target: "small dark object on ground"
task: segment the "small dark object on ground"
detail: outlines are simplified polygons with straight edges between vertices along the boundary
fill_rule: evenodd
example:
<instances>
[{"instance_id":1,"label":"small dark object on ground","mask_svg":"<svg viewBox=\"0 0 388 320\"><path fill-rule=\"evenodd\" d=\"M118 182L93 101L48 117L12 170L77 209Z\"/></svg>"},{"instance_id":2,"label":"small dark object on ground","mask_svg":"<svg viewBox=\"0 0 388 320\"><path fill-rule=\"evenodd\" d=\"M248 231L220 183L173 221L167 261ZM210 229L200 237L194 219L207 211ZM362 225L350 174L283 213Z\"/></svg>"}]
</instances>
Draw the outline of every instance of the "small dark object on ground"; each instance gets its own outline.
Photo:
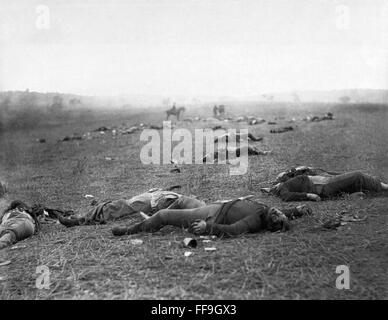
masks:
<instances>
[{"instance_id":1,"label":"small dark object on ground","mask_svg":"<svg viewBox=\"0 0 388 320\"><path fill-rule=\"evenodd\" d=\"M330 230L334 230L341 226L341 218L336 217L336 218L331 219L327 221L322 224L322 228L328 229Z\"/></svg>"},{"instance_id":2,"label":"small dark object on ground","mask_svg":"<svg viewBox=\"0 0 388 320\"><path fill-rule=\"evenodd\" d=\"M329 229L334 230L332 229L337 229L337 228L350 222L364 222L367 218L367 214L365 211L361 210L359 212L355 213L344 211L340 213L340 216L335 217L329 220L322 224L322 228Z\"/></svg>"},{"instance_id":3,"label":"small dark object on ground","mask_svg":"<svg viewBox=\"0 0 388 320\"><path fill-rule=\"evenodd\" d=\"M149 128L152 129L158 130L162 130L164 128L162 126L154 125L150 125Z\"/></svg>"},{"instance_id":4,"label":"small dark object on ground","mask_svg":"<svg viewBox=\"0 0 388 320\"><path fill-rule=\"evenodd\" d=\"M98 132L104 131L103 132L111 130L110 129L104 126L100 127L93 131Z\"/></svg>"},{"instance_id":5,"label":"small dark object on ground","mask_svg":"<svg viewBox=\"0 0 388 320\"><path fill-rule=\"evenodd\" d=\"M191 238L185 238L183 241L184 246L187 247L196 248L197 246L197 241L195 239Z\"/></svg>"},{"instance_id":6,"label":"small dark object on ground","mask_svg":"<svg viewBox=\"0 0 388 320\"><path fill-rule=\"evenodd\" d=\"M42 138L40 138L36 140L38 141L36 142L42 143L46 143L46 139Z\"/></svg>"},{"instance_id":7,"label":"small dark object on ground","mask_svg":"<svg viewBox=\"0 0 388 320\"><path fill-rule=\"evenodd\" d=\"M171 186L165 189L165 190L170 191L174 190L175 189L180 189L183 187L180 185L173 185L175 186Z\"/></svg>"},{"instance_id":8,"label":"small dark object on ground","mask_svg":"<svg viewBox=\"0 0 388 320\"><path fill-rule=\"evenodd\" d=\"M80 136L68 136L64 137L62 141L69 141L78 140L82 140L82 137Z\"/></svg>"}]
</instances>

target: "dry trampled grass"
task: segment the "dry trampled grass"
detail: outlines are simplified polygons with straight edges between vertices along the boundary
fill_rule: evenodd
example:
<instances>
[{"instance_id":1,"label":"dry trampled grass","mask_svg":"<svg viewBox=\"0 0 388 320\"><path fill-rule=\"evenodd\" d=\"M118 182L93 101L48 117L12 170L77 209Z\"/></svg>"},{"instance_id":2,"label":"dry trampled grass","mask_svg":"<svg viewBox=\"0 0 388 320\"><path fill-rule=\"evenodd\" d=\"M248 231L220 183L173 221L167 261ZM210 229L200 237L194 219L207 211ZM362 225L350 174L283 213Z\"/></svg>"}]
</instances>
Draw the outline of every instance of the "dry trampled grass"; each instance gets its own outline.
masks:
<instances>
[{"instance_id":1,"label":"dry trampled grass","mask_svg":"<svg viewBox=\"0 0 388 320\"><path fill-rule=\"evenodd\" d=\"M111 224L67 229L59 224L45 224L38 235L18 243L19 249L7 249L0 251L0 260L11 260L11 264L0 267L0 299L293 299L366 299L387 298L387 196L371 197L362 200L352 200L347 197L311 204L314 215L292 222L292 231L285 233L261 233L234 238L213 240L210 245L218 249L213 252L205 251L201 238L192 256L185 258L182 241L189 233L176 228L167 227L154 234L141 234L116 238L111 233L112 225L140 221L138 216ZM0 175L7 183L10 198L78 211L90 209L89 202L83 195L92 194L97 200L127 198L154 187L166 187L180 183L184 194L193 194L206 201L231 198L254 193L256 200L281 207L291 206L276 198L260 193L259 188L266 185L280 171L293 165L310 165L338 171L361 170L388 180L387 141L388 106L322 105L303 105L295 110L280 106L256 108L246 105L243 114L252 114L278 122L278 126L289 125L288 120L310 114L322 114L332 110L336 120L316 123L307 123L299 120L292 124L296 130L282 134L270 134L271 125L263 124L248 127L251 133L266 137L256 145L273 153L266 156L250 157L248 174L241 176L229 176L227 165L182 165L182 173L170 173L171 165L143 165L139 158L140 147L145 144L139 140L139 133L114 137L108 134L102 135L98 139L58 143L57 140L73 133L83 133L103 125L110 126L125 123L129 126L141 122L160 124L163 114L154 112L134 115L127 113L109 116L96 116L90 120L74 121L53 126L3 132L0 136ZM334 231L325 231L318 228L321 223L344 210L355 212L366 209L369 218L364 222L350 223ZM337 265L348 265L351 273L350 290L338 290L335 286ZM37 289L35 285L36 269L40 264L50 267L50 289ZM181 122L177 124L194 129L198 123ZM144 244L133 244L130 239L142 239ZM37 143L36 138L46 138L47 143ZM239 115L237 107L226 110ZM205 122L199 122L201 127L210 126ZM235 122L223 126L234 127ZM188 110L189 115L197 112Z\"/></svg>"}]
</instances>

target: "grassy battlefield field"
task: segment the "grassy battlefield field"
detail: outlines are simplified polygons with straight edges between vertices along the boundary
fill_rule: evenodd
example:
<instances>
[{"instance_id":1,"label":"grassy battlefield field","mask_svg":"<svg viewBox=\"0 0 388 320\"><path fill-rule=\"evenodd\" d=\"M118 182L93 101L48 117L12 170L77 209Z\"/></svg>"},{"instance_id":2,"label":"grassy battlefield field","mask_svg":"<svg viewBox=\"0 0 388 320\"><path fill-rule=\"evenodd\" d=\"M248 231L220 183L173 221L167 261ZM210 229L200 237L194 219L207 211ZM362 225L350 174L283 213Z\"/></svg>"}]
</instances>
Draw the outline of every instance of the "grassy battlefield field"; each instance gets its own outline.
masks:
<instances>
[{"instance_id":1,"label":"grassy battlefield field","mask_svg":"<svg viewBox=\"0 0 388 320\"><path fill-rule=\"evenodd\" d=\"M388 199L386 195L353 200L348 196L328 201L309 203L315 214L292 222L292 229L285 233L261 233L233 238L213 240L210 246L217 247L216 251L205 251L201 239L196 250L182 247L182 240L191 234L177 228L167 227L154 234L141 234L116 238L111 233L112 225L140 221L140 217L136 216L104 225L68 228L56 223L44 224L40 233L17 244L18 248L1 250L0 261L11 260L10 264L0 267L0 299L271 299L387 299L388 244L387 231ZM182 165L182 173L170 173L171 165L143 165L139 159L140 149L146 143L139 140L140 132L114 137L109 133L92 140L57 142L64 137L76 133L82 134L102 126L119 126L124 123L128 127L144 122L161 125L165 110L137 111L100 111L77 117L70 117L65 121L47 121L43 118L36 119L36 124L3 131L0 135L0 177L7 182L10 199L22 199L30 204L40 203L50 207L68 209L82 212L91 209L90 200L84 196L91 193L99 202L108 199L129 198L154 187L167 187L178 184L182 186L181 193L195 195L207 202L252 194L256 200L285 208L299 203L283 203L277 198L263 194L259 190L284 169L298 165L308 165L336 171L360 170L388 181L388 105L303 104L292 108L275 104L259 106L253 104L227 106L227 113L235 116L254 115L267 119L266 123L248 127L252 134L265 137L263 141L255 143L260 149L273 151L270 155L249 157L248 174L230 177L227 165ZM353 222L334 230L322 230L319 225L344 210L354 213L367 212L367 221ZM335 285L337 265L347 265L350 269L350 290L338 290ZM50 268L50 289L36 289L36 267L44 264ZM307 115L322 115L331 110L336 120L311 123L300 120ZM200 109L187 109L185 117L211 117L211 106ZM192 123L179 121L176 127L197 128L213 127L219 123L199 121ZM291 124L296 130L280 134L269 134L270 129ZM247 127L242 122L221 123L227 128ZM142 239L142 244L132 244L130 239ZM189 257L183 255L188 249L195 253ZM37 143L37 138L45 138L47 143ZM268 125L267 121L277 121L277 125ZM298 119L293 123L287 122L292 118ZM106 157L114 158L107 162Z\"/></svg>"}]
</instances>

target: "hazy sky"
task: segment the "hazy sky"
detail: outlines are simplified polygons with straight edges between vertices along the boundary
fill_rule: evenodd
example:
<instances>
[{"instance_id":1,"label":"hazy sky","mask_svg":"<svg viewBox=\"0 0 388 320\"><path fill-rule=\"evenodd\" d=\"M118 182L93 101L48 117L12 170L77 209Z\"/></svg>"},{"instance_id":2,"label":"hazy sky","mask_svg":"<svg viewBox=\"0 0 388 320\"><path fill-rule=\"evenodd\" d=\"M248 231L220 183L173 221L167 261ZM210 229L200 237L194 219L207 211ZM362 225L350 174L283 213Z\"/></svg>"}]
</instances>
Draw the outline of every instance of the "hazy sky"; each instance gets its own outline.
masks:
<instances>
[{"instance_id":1,"label":"hazy sky","mask_svg":"<svg viewBox=\"0 0 388 320\"><path fill-rule=\"evenodd\" d=\"M307 89L320 90L350 88L388 88L388 0L172 0L62 1L0 0L0 90L24 90L69 92L84 94L109 94L216 95L253 95L273 91L289 91Z\"/></svg>"}]
</instances>

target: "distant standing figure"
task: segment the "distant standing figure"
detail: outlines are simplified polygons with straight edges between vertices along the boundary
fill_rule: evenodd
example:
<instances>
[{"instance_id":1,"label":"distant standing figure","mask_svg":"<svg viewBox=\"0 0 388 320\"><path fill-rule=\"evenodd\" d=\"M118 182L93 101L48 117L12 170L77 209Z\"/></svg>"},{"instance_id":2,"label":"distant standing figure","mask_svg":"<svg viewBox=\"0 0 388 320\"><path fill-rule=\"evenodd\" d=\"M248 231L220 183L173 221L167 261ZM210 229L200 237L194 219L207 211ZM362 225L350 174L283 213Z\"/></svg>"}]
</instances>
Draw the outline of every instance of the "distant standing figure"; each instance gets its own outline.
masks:
<instances>
[{"instance_id":1,"label":"distant standing figure","mask_svg":"<svg viewBox=\"0 0 388 320\"><path fill-rule=\"evenodd\" d=\"M216 105L214 105L213 110L213 114L214 118L217 118L218 116L218 106Z\"/></svg>"},{"instance_id":2,"label":"distant standing figure","mask_svg":"<svg viewBox=\"0 0 388 320\"><path fill-rule=\"evenodd\" d=\"M218 108L219 115L220 117L224 117L225 113L225 106L223 105L219 105Z\"/></svg>"},{"instance_id":3,"label":"distant standing figure","mask_svg":"<svg viewBox=\"0 0 388 320\"><path fill-rule=\"evenodd\" d=\"M213 110L213 116L216 118L223 118L225 115L225 106L223 105L218 105L220 106L214 105Z\"/></svg>"}]
</instances>

